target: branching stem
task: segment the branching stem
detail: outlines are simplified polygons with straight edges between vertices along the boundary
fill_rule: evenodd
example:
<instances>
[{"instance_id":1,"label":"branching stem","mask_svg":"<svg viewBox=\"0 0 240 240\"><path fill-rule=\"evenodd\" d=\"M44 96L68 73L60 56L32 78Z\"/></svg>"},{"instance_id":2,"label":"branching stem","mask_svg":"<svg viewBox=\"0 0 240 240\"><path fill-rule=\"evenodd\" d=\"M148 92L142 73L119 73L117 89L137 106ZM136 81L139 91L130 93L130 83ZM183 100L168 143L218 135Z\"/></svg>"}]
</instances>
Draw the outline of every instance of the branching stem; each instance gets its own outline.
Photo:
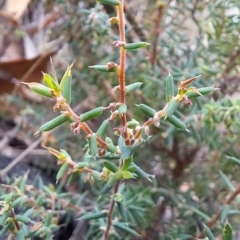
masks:
<instances>
[{"instance_id":1,"label":"branching stem","mask_svg":"<svg viewBox=\"0 0 240 240\"><path fill-rule=\"evenodd\" d=\"M120 49L120 68L118 74L119 78L120 94L120 101L121 103L125 103L125 97L126 93L125 86L125 75L126 55L126 51L122 46ZM120 0L120 4L117 8L117 12L119 23L118 21L119 29L120 41L124 42L126 41L125 36L125 27L124 6L124 0ZM112 224L112 214L115 206L115 202L113 198L112 197L110 204L108 215L107 222L106 230L104 236L104 240L108 240L109 236L110 229ZM125 113L121 115L121 120L123 128L126 127L127 123L126 117L126 113ZM121 181L118 181L114 187L113 194L117 193L120 185ZM122 160L120 163L120 168L122 164Z\"/></svg>"}]
</instances>

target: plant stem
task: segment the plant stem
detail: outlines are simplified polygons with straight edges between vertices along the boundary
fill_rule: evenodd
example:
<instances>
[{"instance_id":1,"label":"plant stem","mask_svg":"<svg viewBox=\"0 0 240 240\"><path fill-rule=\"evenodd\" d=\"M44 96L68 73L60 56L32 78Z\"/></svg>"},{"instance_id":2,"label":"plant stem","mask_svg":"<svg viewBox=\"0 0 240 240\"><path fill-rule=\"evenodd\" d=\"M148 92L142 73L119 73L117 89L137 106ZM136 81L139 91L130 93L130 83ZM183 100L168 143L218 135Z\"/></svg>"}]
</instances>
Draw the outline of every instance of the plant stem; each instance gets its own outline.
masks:
<instances>
[{"instance_id":1,"label":"plant stem","mask_svg":"<svg viewBox=\"0 0 240 240\"><path fill-rule=\"evenodd\" d=\"M11 210L10 215L13 219L14 224L17 230L20 231L20 226L18 222L17 220L16 222L15 215L15 214L11 208L10 212Z\"/></svg>"},{"instance_id":2,"label":"plant stem","mask_svg":"<svg viewBox=\"0 0 240 240\"><path fill-rule=\"evenodd\" d=\"M125 103L125 97L126 93L125 86L125 73L126 55L126 51L122 46L120 49L120 69L118 73L119 77L120 95L120 103ZM120 41L124 42L126 41L125 36L125 27L124 6L124 0L120 0L120 4L117 8L117 13L119 20L119 29ZM104 240L108 240L109 236L110 229L112 224L112 214L115 206L115 202L113 198L112 197L110 204L108 215L107 222L106 230L104 236ZM126 112L122 115L121 120L123 128L125 128L127 124L126 116ZM116 194L120 185L121 181L118 181L114 187L113 194ZM122 160L120 163L120 168L122 165Z\"/></svg>"},{"instance_id":3,"label":"plant stem","mask_svg":"<svg viewBox=\"0 0 240 240\"><path fill-rule=\"evenodd\" d=\"M231 204L232 201L236 198L239 193L240 195L240 184L231 194L225 202L224 205L228 205ZM221 215L221 210L213 216L208 222L206 225L210 228L213 226L220 217ZM203 230L201 233L200 232L196 238L193 239L196 239L204 237L205 232Z\"/></svg>"},{"instance_id":4,"label":"plant stem","mask_svg":"<svg viewBox=\"0 0 240 240\"><path fill-rule=\"evenodd\" d=\"M126 51L122 46L120 49L120 64L119 77L120 95L120 101L121 103L125 103L125 97L126 93L125 88L125 71L126 55ZM117 7L117 12L119 20L119 29L120 41L124 42L126 41L125 36L125 27L124 8L124 0L120 0L120 6ZM126 126L127 121L126 120L126 114L124 113L121 118L122 123L123 127Z\"/></svg>"},{"instance_id":5,"label":"plant stem","mask_svg":"<svg viewBox=\"0 0 240 240\"><path fill-rule=\"evenodd\" d=\"M108 216L107 221L107 225L106 230L104 236L104 240L108 240L110 228L112 224L112 214L115 206L115 202L113 198L112 197L110 204ZM118 192L119 184L120 186L120 181L118 182L117 183L114 188L114 194Z\"/></svg>"},{"instance_id":6,"label":"plant stem","mask_svg":"<svg viewBox=\"0 0 240 240\"><path fill-rule=\"evenodd\" d=\"M67 111L71 118L75 119L73 120L80 123L82 129L88 134L92 134L93 132L87 124L88 123L82 122L80 122L79 116L76 114L70 106L70 105L65 102L62 105L63 108ZM98 142L101 146L106 147L107 147L107 143L104 141L99 137L97 137Z\"/></svg>"}]
</instances>

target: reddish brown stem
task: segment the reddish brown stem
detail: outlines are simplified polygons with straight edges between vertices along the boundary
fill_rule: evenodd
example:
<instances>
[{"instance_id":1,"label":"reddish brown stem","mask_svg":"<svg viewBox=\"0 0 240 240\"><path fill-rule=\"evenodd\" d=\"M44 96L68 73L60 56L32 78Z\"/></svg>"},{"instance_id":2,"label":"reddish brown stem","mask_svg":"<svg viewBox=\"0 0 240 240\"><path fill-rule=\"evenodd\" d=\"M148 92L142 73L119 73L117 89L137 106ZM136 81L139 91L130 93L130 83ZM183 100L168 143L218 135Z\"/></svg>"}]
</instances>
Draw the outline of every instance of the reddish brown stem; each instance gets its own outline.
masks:
<instances>
[{"instance_id":1,"label":"reddish brown stem","mask_svg":"<svg viewBox=\"0 0 240 240\"><path fill-rule=\"evenodd\" d=\"M236 198L239 193L240 195L240 184L231 194L225 202L224 205L228 205L231 204L232 201ZM221 210L213 216L208 222L206 225L210 228L213 226L220 217L221 215ZM204 237L205 233L203 230L196 238L193 239L198 239Z\"/></svg>"},{"instance_id":2,"label":"reddish brown stem","mask_svg":"<svg viewBox=\"0 0 240 240\"><path fill-rule=\"evenodd\" d=\"M108 216L107 221L107 225L106 230L104 236L104 240L108 240L109 234L110 229L112 224L112 214L115 206L115 202L113 198L112 197L110 204ZM114 190L114 194L118 192L119 184L120 186L120 181L115 185Z\"/></svg>"},{"instance_id":3,"label":"reddish brown stem","mask_svg":"<svg viewBox=\"0 0 240 240\"><path fill-rule=\"evenodd\" d=\"M125 74L126 54L126 50L122 47L121 46L120 53L120 65L118 73L119 77L120 95L120 101L121 103L125 103L125 97L126 93L125 86ZM118 23L119 27L120 41L125 42L125 28L124 7L124 0L120 0L120 4L117 8L117 12L119 21ZM107 222L106 230L104 236L104 240L108 240L109 236L110 229L112 224L112 214L115 206L115 202L113 198L112 197L110 204L108 215ZM122 126L126 128L127 122L126 117L126 113L124 113L121 118ZM113 194L117 193L121 181L118 181L114 187L114 189ZM120 168L122 164L122 160L120 163Z\"/></svg>"},{"instance_id":4,"label":"reddish brown stem","mask_svg":"<svg viewBox=\"0 0 240 240\"><path fill-rule=\"evenodd\" d=\"M120 101L121 103L125 103L125 97L126 93L125 86L125 72L126 54L126 50L122 47L121 46L120 53L120 62L119 77L120 95ZM121 2L120 6L117 7L117 11L119 20L119 29L120 41L124 42L126 41L125 36L125 27L124 8L124 0L119 1ZM127 122L126 118L126 114L124 113L121 118L122 124L124 126L126 126Z\"/></svg>"},{"instance_id":5,"label":"reddish brown stem","mask_svg":"<svg viewBox=\"0 0 240 240\"><path fill-rule=\"evenodd\" d=\"M10 215L13 219L14 224L17 230L20 231L20 226L18 222L19 221L16 221L15 217L15 213L13 211L12 209Z\"/></svg>"}]
</instances>

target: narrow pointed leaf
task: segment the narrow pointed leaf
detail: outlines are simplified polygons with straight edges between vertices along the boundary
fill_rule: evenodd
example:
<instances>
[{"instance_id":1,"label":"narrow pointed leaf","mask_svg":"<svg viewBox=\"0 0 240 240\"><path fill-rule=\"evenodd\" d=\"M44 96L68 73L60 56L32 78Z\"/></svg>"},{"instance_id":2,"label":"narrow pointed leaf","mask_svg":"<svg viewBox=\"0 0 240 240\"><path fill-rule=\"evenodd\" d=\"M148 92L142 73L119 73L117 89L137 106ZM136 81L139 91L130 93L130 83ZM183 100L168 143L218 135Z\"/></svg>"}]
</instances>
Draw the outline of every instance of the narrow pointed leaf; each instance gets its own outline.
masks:
<instances>
[{"instance_id":1,"label":"narrow pointed leaf","mask_svg":"<svg viewBox=\"0 0 240 240\"><path fill-rule=\"evenodd\" d=\"M96 156L98 152L97 138L96 134L92 134L89 138L88 140L89 142L89 151L91 155Z\"/></svg>"},{"instance_id":2,"label":"narrow pointed leaf","mask_svg":"<svg viewBox=\"0 0 240 240\"><path fill-rule=\"evenodd\" d=\"M122 172L121 171L117 171L117 172L113 174L113 175L108 181L109 186L113 186L119 181L122 179Z\"/></svg>"},{"instance_id":3,"label":"narrow pointed leaf","mask_svg":"<svg viewBox=\"0 0 240 240\"><path fill-rule=\"evenodd\" d=\"M172 99L168 104L167 110L166 111L166 115L169 117L171 117L177 108L179 104L179 102L178 102L174 99Z\"/></svg>"},{"instance_id":4,"label":"narrow pointed leaf","mask_svg":"<svg viewBox=\"0 0 240 240\"><path fill-rule=\"evenodd\" d=\"M49 74L43 73L43 79L47 86L52 89L56 90L60 90L59 84L52 78Z\"/></svg>"},{"instance_id":5,"label":"narrow pointed leaf","mask_svg":"<svg viewBox=\"0 0 240 240\"><path fill-rule=\"evenodd\" d=\"M197 94L199 93L193 91L189 92L186 93L186 94L189 99L199 97L202 95L206 95L210 93L216 89L212 87L204 87L206 88L201 88L197 89L200 94Z\"/></svg>"},{"instance_id":6,"label":"narrow pointed leaf","mask_svg":"<svg viewBox=\"0 0 240 240\"><path fill-rule=\"evenodd\" d=\"M64 87L64 86L69 79L70 77L71 79L71 71L73 64L71 64L67 69L64 74L62 80L61 78L60 87L60 91L62 91Z\"/></svg>"},{"instance_id":7,"label":"narrow pointed leaf","mask_svg":"<svg viewBox=\"0 0 240 240\"><path fill-rule=\"evenodd\" d=\"M56 178L58 180L62 178L67 171L68 167L68 163L66 162L64 163L63 163L58 172Z\"/></svg>"},{"instance_id":8,"label":"narrow pointed leaf","mask_svg":"<svg viewBox=\"0 0 240 240\"><path fill-rule=\"evenodd\" d=\"M215 240L216 239L212 232L211 231L209 227L204 224L202 225L204 225L204 229L205 233L209 240Z\"/></svg>"},{"instance_id":9,"label":"narrow pointed leaf","mask_svg":"<svg viewBox=\"0 0 240 240\"><path fill-rule=\"evenodd\" d=\"M101 138L103 138L107 131L109 126L109 120L107 119L103 121L97 132L97 135Z\"/></svg>"},{"instance_id":10,"label":"narrow pointed leaf","mask_svg":"<svg viewBox=\"0 0 240 240\"><path fill-rule=\"evenodd\" d=\"M186 130L187 128L185 124L185 122L184 124L181 120L176 117L176 116L173 115L166 118L168 119L165 119L176 127L180 129L182 129Z\"/></svg>"},{"instance_id":11,"label":"narrow pointed leaf","mask_svg":"<svg viewBox=\"0 0 240 240\"><path fill-rule=\"evenodd\" d=\"M87 121L96 117L102 114L102 113L105 108L103 107L99 107L94 109L93 109L80 115L80 121L83 122Z\"/></svg>"},{"instance_id":12,"label":"narrow pointed leaf","mask_svg":"<svg viewBox=\"0 0 240 240\"><path fill-rule=\"evenodd\" d=\"M127 212L126 214L127 210L124 203L122 202L117 202L117 206L120 214L124 222L127 222L128 221L127 214Z\"/></svg>"},{"instance_id":13,"label":"narrow pointed leaf","mask_svg":"<svg viewBox=\"0 0 240 240\"><path fill-rule=\"evenodd\" d=\"M174 84L173 79L170 73L169 74L169 75L166 79L166 102L169 102L170 101L172 96L174 96Z\"/></svg>"},{"instance_id":14,"label":"narrow pointed leaf","mask_svg":"<svg viewBox=\"0 0 240 240\"><path fill-rule=\"evenodd\" d=\"M40 127L39 131L41 132L45 131L49 131L54 128L62 124L67 121L68 121L69 117L70 116L66 116L65 112L64 114L62 114L46 123Z\"/></svg>"},{"instance_id":15,"label":"narrow pointed leaf","mask_svg":"<svg viewBox=\"0 0 240 240\"><path fill-rule=\"evenodd\" d=\"M72 94L71 96L72 92L72 88L71 90L72 84L72 78L73 77L69 76L66 81L63 87L62 92L62 96L65 98L67 103L70 104L71 102Z\"/></svg>"},{"instance_id":16,"label":"narrow pointed leaf","mask_svg":"<svg viewBox=\"0 0 240 240\"><path fill-rule=\"evenodd\" d=\"M31 220L29 217L28 217L20 215L16 215L15 218L15 220L26 224L32 221Z\"/></svg>"},{"instance_id":17,"label":"narrow pointed leaf","mask_svg":"<svg viewBox=\"0 0 240 240\"><path fill-rule=\"evenodd\" d=\"M125 87L127 93L129 93L135 91L141 87L142 83L143 82L135 82L135 83L128 85Z\"/></svg>"},{"instance_id":18,"label":"narrow pointed leaf","mask_svg":"<svg viewBox=\"0 0 240 240\"><path fill-rule=\"evenodd\" d=\"M126 44L122 47L124 47L124 49L129 50L135 50L141 48L143 48L151 44L147 43L148 42L137 42L135 43L130 43Z\"/></svg>"},{"instance_id":19,"label":"narrow pointed leaf","mask_svg":"<svg viewBox=\"0 0 240 240\"><path fill-rule=\"evenodd\" d=\"M106 217L108 212L106 210L104 211L95 213L91 213L81 216L81 219L88 220L103 218L104 218Z\"/></svg>"},{"instance_id":20,"label":"narrow pointed leaf","mask_svg":"<svg viewBox=\"0 0 240 240\"><path fill-rule=\"evenodd\" d=\"M127 233L137 236L141 237L141 235L140 235L135 231L127 226L123 223L117 222L113 223L113 225L114 227L126 232Z\"/></svg>"},{"instance_id":21,"label":"narrow pointed leaf","mask_svg":"<svg viewBox=\"0 0 240 240\"><path fill-rule=\"evenodd\" d=\"M133 177L132 173L128 171L122 171L122 177L125 179L132 179Z\"/></svg>"},{"instance_id":22,"label":"narrow pointed leaf","mask_svg":"<svg viewBox=\"0 0 240 240\"><path fill-rule=\"evenodd\" d=\"M117 71L117 67L115 67L108 69L106 65L94 65L89 67L90 68L94 68L94 69L99 71L102 72L116 72Z\"/></svg>"},{"instance_id":23,"label":"narrow pointed leaf","mask_svg":"<svg viewBox=\"0 0 240 240\"><path fill-rule=\"evenodd\" d=\"M129 158L124 160L123 164L121 168L122 171L126 171L130 165L131 165L133 161L133 157L131 157Z\"/></svg>"},{"instance_id":24,"label":"narrow pointed leaf","mask_svg":"<svg viewBox=\"0 0 240 240\"><path fill-rule=\"evenodd\" d=\"M118 171L118 167L114 164L108 161L106 161L103 163L105 168L109 169L110 171L114 173Z\"/></svg>"},{"instance_id":25,"label":"narrow pointed leaf","mask_svg":"<svg viewBox=\"0 0 240 240\"><path fill-rule=\"evenodd\" d=\"M224 222L228 215L230 209L229 205L223 205L220 218L222 223Z\"/></svg>"},{"instance_id":26,"label":"narrow pointed leaf","mask_svg":"<svg viewBox=\"0 0 240 240\"><path fill-rule=\"evenodd\" d=\"M226 158L234 162L235 163L240 166L240 159L237 158L232 156L226 156Z\"/></svg>"},{"instance_id":27,"label":"narrow pointed leaf","mask_svg":"<svg viewBox=\"0 0 240 240\"><path fill-rule=\"evenodd\" d=\"M96 0L100 3L109 5L116 6L120 5L120 4L119 0Z\"/></svg>"},{"instance_id":28,"label":"narrow pointed leaf","mask_svg":"<svg viewBox=\"0 0 240 240\"><path fill-rule=\"evenodd\" d=\"M148 116L149 117L154 117L154 116L156 112L155 110L148 106L144 104L141 104L137 105L137 106L141 112Z\"/></svg>"},{"instance_id":29,"label":"narrow pointed leaf","mask_svg":"<svg viewBox=\"0 0 240 240\"><path fill-rule=\"evenodd\" d=\"M149 174L144 171L134 163L132 163L132 166L136 168L136 169L135 173L139 176L148 180L148 181L152 182L151 176L152 178L153 176Z\"/></svg>"},{"instance_id":30,"label":"narrow pointed leaf","mask_svg":"<svg viewBox=\"0 0 240 240\"><path fill-rule=\"evenodd\" d=\"M127 112L127 108L126 104L121 104L118 108L119 115L120 114L122 114Z\"/></svg>"},{"instance_id":31,"label":"narrow pointed leaf","mask_svg":"<svg viewBox=\"0 0 240 240\"><path fill-rule=\"evenodd\" d=\"M230 191L234 191L235 189L234 185L233 185L228 177L221 171L219 171L219 173L227 187Z\"/></svg>"},{"instance_id":32,"label":"narrow pointed leaf","mask_svg":"<svg viewBox=\"0 0 240 240\"><path fill-rule=\"evenodd\" d=\"M37 93L46 97L52 98L53 96L52 91L53 91L52 89L45 86L39 83L31 82L33 83L28 83L22 82L27 85L28 85L29 88L33 91Z\"/></svg>"},{"instance_id":33,"label":"narrow pointed leaf","mask_svg":"<svg viewBox=\"0 0 240 240\"><path fill-rule=\"evenodd\" d=\"M210 221L211 218L204 213L202 212L198 209L194 207L191 207L191 209L193 212L194 213L199 216L205 221L207 222Z\"/></svg>"}]
</instances>

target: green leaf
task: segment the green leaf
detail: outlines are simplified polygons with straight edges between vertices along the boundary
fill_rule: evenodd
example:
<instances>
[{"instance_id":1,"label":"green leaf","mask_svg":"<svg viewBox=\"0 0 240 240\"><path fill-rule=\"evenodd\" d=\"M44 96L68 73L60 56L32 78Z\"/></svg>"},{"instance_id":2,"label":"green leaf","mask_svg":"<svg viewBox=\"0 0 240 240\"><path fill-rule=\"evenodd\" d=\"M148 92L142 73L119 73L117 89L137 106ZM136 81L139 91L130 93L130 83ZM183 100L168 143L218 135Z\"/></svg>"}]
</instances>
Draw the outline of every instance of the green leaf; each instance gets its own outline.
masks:
<instances>
[{"instance_id":1,"label":"green leaf","mask_svg":"<svg viewBox=\"0 0 240 240\"><path fill-rule=\"evenodd\" d=\"M93 177L96 181L100 181L101 179L101 174L100 176L101 173L97 171L92 171L92 175Z\"/></svg>"},{"instance_id":2,"label":"green leaf","mask_svg":"<svg viewBox=\"0 0 240 240\"><path fill-rule=\"evenodd\" d=\"M57 81L54 80L49 74L43 73L43 79L47 86L52 89L57 90L59 91L60 89L60 87Z\"/></svg>"},{"instance_id":3,"label":"green leaf","mask_svg":"<svg viewBox=\"0 0 240 240\"><path fill-rule=\"evenodd\" d=\"M233 231L231 225L228 223L227 223L224 228L223 231L223 240L233 240Z\"/></svg>"},{"instance_id":4,"label":"green leaf","mask_svg":"<svg viewBox=\"0 0 240 240\"><path fill-rule=\"evenodd\" d=\"M103 121L96 134L101 138L103 138L107 131L109 126L109 120L107 119Z\"/></svg>"},{"instance_id":5,"label":"green leaf","mask_svg":"<svg viewBox=\"0 0 240 240\"><path fill-rule=\"evenodd\" d=\"M137 128L135 127L139 126L139 122L134 119L132 119L132 120L127 122L127 126L130 128Z\"/></svg>"},{"instance_id":6,"label":"green leaf","mask_svg":"<svg viewBox=\"0 0 240 240\"><path fill-rule=\"evenodd\" d=\"M54 81L57 82L58 82L56 71L51 57L50 58L51 67L51 71Z\"/></svg>"},{"instance_id":7,"label":"green leaf","mask_svg":"<svg viewBox=\"0 0 240 240\"><path fill-rule=\"evenodd\" d=\"M98 116L102 114L102 113L105 108L103 107L99 107L94 109L93 109L80 115L80 120L81 122L85 122Z\"/></svg>"},{"instance_id":8,"label":"green leaf","mask_svg":"<svg viewBox=\"0 0 240 240\"><path fill-rule=\"evenodd\" d=\"M120 4L119 0L96 0L100 3L109 5L116 6L120 5Z\"/></svg>"},{"instance_id":9,"label":"green leaf","mask_svg":"<svg viewBox=\"0 0 240 240\"><path fill-rule=\"evenodd\" d=\"M128 221L127 214L127 212L126 214L127 210L125 204L122 202L117 202L117 206L120 214L124 222L127 222Z\"/></svg>"},{"instance_id":10,"label":"green leaf","mask_svg":"<svg viewBox=\"0 0 240 240\"><path fill-rule=\"evenodd\" d=\"M63 89L62 90L62 95L66 100L66 101L69 105L71 102L72 95L71 97L72 89L71 90L72 85L72 77L70 77L72 76L68 77L67 81L64 85Z\"/></svg>"},{"instance_id":11,"label":"green leaf","mask_svg":"<svg viewBox=\"0 0 240 240\"><path fill-rule=\"evenodd\" d=\"M107 147L108 151L112 153L116 153L117 149L115 145L113 143L111 139L112 138L107 137L106 136L105 141L108 145Z\"/></svg>"},{"instance_id":12,"label":"green leaf","mask_svg":"<svg viewBox=\"0 0 240 240\"><path fill-rule=\"evenodd\" d=\"M12 229L13 223L12 222L8 222L0 232L0 236L3 236L11 227Z\"/></svg>"},{"instance_id":13,"label":"green leaf","mask_svg":"<svg viewBox=\"0 0 240 240\"><path fill-rule=\"evenodd\" d=\"M174 95L174 84L173 79L170 73L169 74L169 75L166 79L166 102L169 102Z\"/></svg>"},{"instance_id":14,"label":"green leaf","mask_svg":"<svg viewBox=\"0 0 240 240\"><path fill-rule=\"evenodd\" d=\"M230 209L229 205L223 205L220 218L222 223L224 222L228 215Z\"/></svg>"},{"instance_id":15,"label":"green leaf","mask_svg":"<svg viewBox=\"0 0 240 240\"><path fill-rule=\"evenodd\" d=\"M75 172L72 174L71 175L68 179L68 184L71 184L75 182L79 179L79 172Z\"/></svg>"},{"instance_id":16,"label":"green leaf","mask_svg":"<svg viewBox=\"0 0 240 240\"><path fill-rule=\"evenodd\" d=\"M180 129L187 130L187 128L185 124L186 123L184 123L179 119L175 116L173 115L168 117L165 119L176 127Z\"/></svg>"},{"instance_id":17,"label":"green leaf","mask_svg":"<svg viewBox=\"0 0 240 240\"><path fill-rule=\"evenodd\" d=\"M108 182L109 186L114 186L118 181L122 179L122 171L118 171L116 172L109 178Z\"/></svg>"},{"instance_id":18,"label":"green leaf","mask_svg":"<svg viewBox=\"0 0 240 240\"><path fill-rule=\"evenodd\" d=\"M142 83L143 82L135 82L135 83L125 86L126 92L129 93L135 91L141 87Z\"/></svg>"},{"instance_id":19,"label":"green leaf","mask_svg":"<svg viewBox=\"0 0 240 240\"><path fill-rule=\"evenodd\" d=\"M135 43L129 43L124 45L123 48L127 50L135 50L141 48L143 48L151 44L147 43L148 42L137 42Z\"/></svg>"},{"instance_id":20,"label":"green leaf","mask_svg":"<svg viewBox=\"0 0 240 240\"><path fill-rule=\"evenodd\" d=\"M9 211L5 211L0 217L0 225L4 225L7 219L10 215L10 212Z\"/></svg>"},{"instance_id":21,"label":"green leaf","mask_svg":"<svg viewBox=\"0 0 240 240\"><path fill-rule=\"evenodd\" d=\"M204 224L204 229L205 233L209 240L215 240L216 239L212 232L211 231L209 227L207 227L204 223L203 226Z\"/></svg>"},{"instance_id":22,"label":"green leaf","mask_svg":"<svg viewBox=\"0 0 240 240\"><path fill-rule=\"evenodd\" d=\"M89 151L90 155L95 156L97 155L98 151L97 138L96 134L92 134L89 138L88 140L89 146Z\"/></svg>"},{"instance_id":23,"label":"green leaf","mask_svg":"<svg viewBox=\"0 0 240 240\"><path fill-rule=\"evenodd\" d=\"M135 173L139 176L146 179L151 182L152 182L152 179L149 177L154 177L154 176L149 174L144 171L134 163L132 163L132 166L136 168L136 169Z\"/></svg>"},{"instance_id":24,"label":"green leaf","mask_svg":"<svg viewBox=\"0 0 240 240\"><path fill-rule=\"evenodd\" d=\"M103 211L95 213L92 213L81 216L81 219L88 220L103 218L105 218L107 216L108 212L109 211L104 210Z\"/></svg>"},{"instance_id":25,"label":"green leaf","mask_svg":"<svg viewBox=\"0 0 240 240\"><path fill-rule=\"evenodd\" d=\"M216 90L216 88L210 87L203 87L205 88L201 88L197 89L200 94L196 93L198 92L190 91L186 93L186 94L189 99L199 97L202 95L206 95L210 93L215 90Z\"/></svg>"},{"instance_id":26,"label":"green leaf","mask_svg":"<svg viewBox=\"0 0 240 240\"><path fill-rule=\"evenodd\" d=\"M32 221L31 220L29 217L28 217L20 215L16 215L15 218L15 220L26 224Z\"/></svg>"},{"instance_id":27,"label":"green leaf","mask_svg":"<svg viewBox=\"0 0 240 240\"><path fill-rule=\"evenodd\" d=\"M41 132L45 131L49 131L62 124L66 122L67 120L68 122L69 116L66 115L66 113L64 113L46 123L40 127L39 131Z\"/></svg>"},{"instance_id":28,"label":"green leaf","mask_svg":"<svg viewBox=\"0 0 240 240\"><path fill-rule=\"evenodd\" d=\"M57 174L56 179L58 180L62 178L67 171L68 167L68 163L66 162L62 164Z\"/></svg>"},{"instance_id":29,"label":"green leaf","mask_svg":"<svg viewBox=\"0 0 240 240\"><path fill-rule=\"evenodd\" d=\"M127 112L127 108L126 104L121 104L118 108L119 115L120 114L122 114Z\"/></svg>"},{"instance_id":30,"label":"green leaf","mask_svg":"<svg viewBox=\"0 0 240 240\"><path fill-rule=\"evenodd\" d=\"M211 68L204 64L201 65L201 70L204 72L206 72L210 74L215 75L219 73L219 70Z\"/></svg>"},{"instance_id":31,"label":"green leaf","mask_svg":"<svg viewBox=\"0 0 240 240\"><path fill-rule=\"evenodd\" d=\"M179 104L179 102L178 102L174 99L172 99L168 104L168 106L166 112L167 116L170 117L171 117L177 108Z\"/></svg>"},{"instance_id":32,"label":"green leaf","mask_svg":"<svg viewBox=\"0 0 240 240\"><path fill-rule=\"evenodd\" d=\"M114 173L118 171L118 167L114 164L108 161L106 161L103 163L105 168L106 168L112 172Z\"/></svg>"},{"instance_id":33,"label":"green leaf","mask_svg":"<svg viewBox=\"0 0 240 240\"><path fill-rule=\"evenodd\" d=\"M71 157L66 150L62 149L60 149L60 152L64 154L64 156L68 159L73 159Z\"/></svg>"},{"instance_id":34,"label":"green leaf","mask_svg":"<svg viewBox=\"0 0 240 240\"><path fill-rule=\"evenodd\" d=\"M80 169L85 168L83 167L89 166L89 163L87 162L80 162L77 164L77 168Z\"/></svg>"},{"instance_id":35,"label":"green leaf","mask_svg":"<svg viewBox=\"0 0 240 240\"><path fill-rule=\"evenodd\" d=\"M26 238L24 237L25 235L23 230L21 230L17 232L16 235L16 240L23 240Z\"/></svg>"},{"instance_id":36,"label":"green leaf","mask_svg":"<svg viewBox=\"0 0 240 240\"><path fill-rule=\"evenodd\" d=\"M126 171L130 165L131 165L133 161L133 157L131 157L129 158L124 160L123 164L121 168L122 171Z\"/></svg>"},{"instance_id":37,"label":"green leaf","mask_svg":"<svg viewBox=\"0 0 240 240\"><path fill-rule=\"evenodd\" d=\"M219 174L220 174L223 180L227 187L230 191L234 191L235 189L234 185L233 185L229 179L223 172L219 170Z\"/></svg>"},{"instance_id":38,"label":"green leaf","mask_svg":"<svg viewBox=\"0 0 240 240\"><path fill-rule=\"evenodd\" d=\"M152 116L153 118L156 112L155 110L148 106L144 104L138 104L140 105L136 105L142 113L143 113L147 116L152 118Z\"/></svg>"},{"instance_id":39,"label":"green leaf","mask_svg":"<svg viewBox=\"0 0 240 240\"><path fill-rule=\"evenodd\" d=\"M30 83L22 82L24 84L28 85L29 88L33 91L37 93L46 97L52 98L53 97L52 90L49 88L39 83L35 83L35 82Z\"/></svg>"},{"instance_id":40,"label":"green leaf","mask_svg":"<svg viewBox=\"0 0 240 240\"><path fill-rule=\"evenodd\" d=\"M125 179L132 179L133 177L132 173L128 171L122 171L122 177Z\"/></svg>"},{"instance_id":41,"label":"green leaf","mask_svg":"<svg viewBox=\"0 0 240 240\"><path fill-rule=\"evenodd\" d=\"M237 158L232 156L226 156L226 158L234 162L235 163L240 166L240 159Z\"/></svg>"},{"instance_id":42,"label":"green leaf","mask_svg":"<svg viewBox=\"0 0 240 240\"><path fill-rule=\"evenodd\" d=\"M108 69L106 65L94 65L89 67L90 68L94 68L94 69L99 71L102 72L116 72L117 71L117 67L115 67Z\"/></svg>"},{"instance_id":43,"label":"green leaf","mask_svg":"<svg viewBox=\"0 0 240 240\"><path fill-rule=\"evenodd\" d=\"M142 236L140 235L135 231L127 226L123 223L118 222L114 222L113 225L114 227L126 232L127 233L140 237Z\"/></svg>"},{"instance_id":44,"label":"green leaf","mask_svg":"<svg viewBox=\"0 0 240 240\"><path fill-rule=\"evenodd\" d=\"M204 213L202 212L198 209L194 207L191 207L191 209L193 212L194 213L199 216L205 221L207 222L210 221L211 218Z\"/></svg>"},{"instance_id":45,"label":"green leaf","mask_svg":"<svg viewBox=\"0 0 240 240\"><path fill-rule=\"evenodd\" d=\"M73 64L73 63L69 66L68 67L64 74L62 80L61 78L60 87L60 91L62 91L64 87L64 86L69 79L70 77L71 79L71 71Z\"/></svg>"}]
</instances>

